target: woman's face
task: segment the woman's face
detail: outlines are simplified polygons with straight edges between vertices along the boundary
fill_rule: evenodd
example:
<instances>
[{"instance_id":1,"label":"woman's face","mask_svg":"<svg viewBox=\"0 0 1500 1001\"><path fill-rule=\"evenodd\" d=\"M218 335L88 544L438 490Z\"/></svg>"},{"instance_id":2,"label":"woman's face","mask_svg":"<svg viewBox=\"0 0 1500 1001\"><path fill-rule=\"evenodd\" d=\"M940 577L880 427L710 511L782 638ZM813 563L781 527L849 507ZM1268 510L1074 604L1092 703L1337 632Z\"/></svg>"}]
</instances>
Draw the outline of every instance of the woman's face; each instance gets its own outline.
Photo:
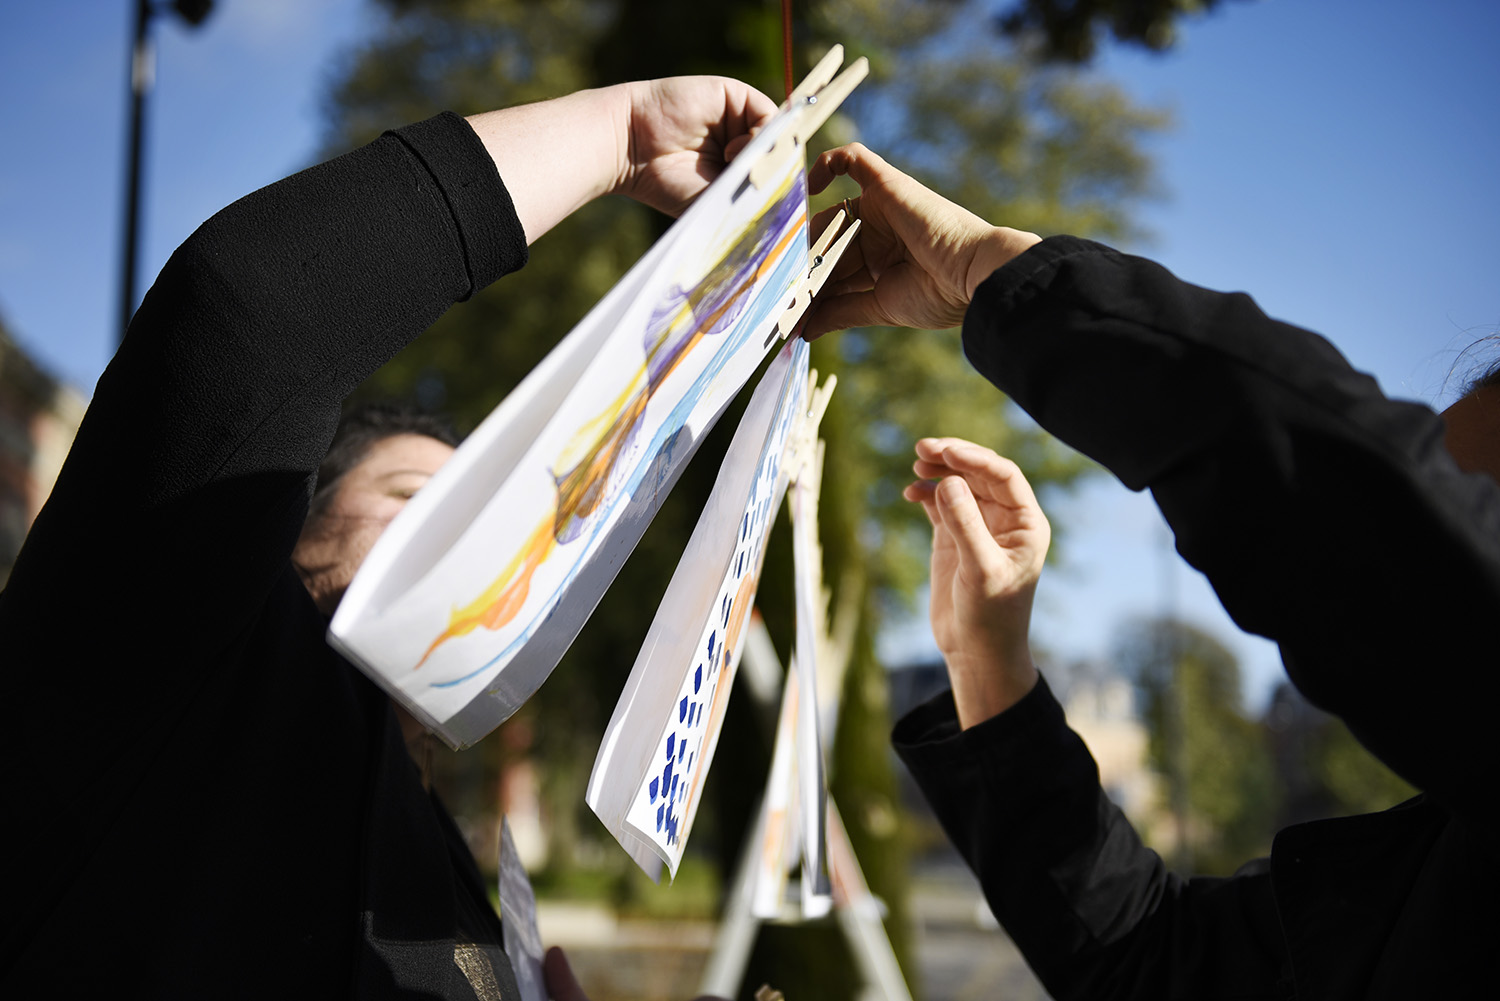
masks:
<instances>
[{"instance_id":1,"label":"woman's face","mask_svg":"<svg viewBox=\"0 0 1500 1001\"><path fill-rule=\"evenodd\" d=\"M341 478L321 512L306 523L293 553L293 562L318 608L330 616L378 537L410 498L430 479L455 451L450 445L421 434L402 434L384 438L371 445L363 458Z\"/></svg>"}]
</instances>

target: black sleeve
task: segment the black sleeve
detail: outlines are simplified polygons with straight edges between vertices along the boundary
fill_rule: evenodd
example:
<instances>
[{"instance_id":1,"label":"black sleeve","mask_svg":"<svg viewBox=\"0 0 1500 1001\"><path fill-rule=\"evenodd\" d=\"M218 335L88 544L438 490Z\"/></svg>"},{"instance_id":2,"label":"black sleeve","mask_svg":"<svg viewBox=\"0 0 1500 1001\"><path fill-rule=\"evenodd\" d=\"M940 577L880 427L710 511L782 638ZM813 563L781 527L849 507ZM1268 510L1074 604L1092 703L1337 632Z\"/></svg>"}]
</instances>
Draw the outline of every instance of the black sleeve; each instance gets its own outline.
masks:
<instances>
[{"instance_id":1,"label":"black sleeve","mask_svg":"<svg viewBox=\"0 0 1500 1001\"><path fill-rule=\"evenodd\" d=\"M173 254L139 308L122 347L104 373L61 475L17 562L0 609L6 634L55 645L68 662L109 663L120 649L196 648L201 664L259 613L272 582L285 569L302 522L313 476L335 429L342 401L353 388L457 301L525 262L526 242L507 192L480 140L462 118L448 113L384 135L369 145L253 193L213 216ZM76 677L47 694L66 699Z\"/></svg>"},{"instance_id":2,"label":"black sleeve","mask_svg":"<svg viewBox=\"0 0 1500 1001\"><path fill-rule=\"evenodd\" d=\"M1044 679L1025 698L1003 714L960 732L949 692L903 717L892 736L897 750L925 793L947 834L974 870L991 908L1052 996L1059 1000L1098 999L1276 996L1286 968L1268 870L1238 873L1234 879L1183 879L1167 871L1157 854L1143 846L1129 822L1102 792L1095 764L1083 742L1068 726Z\"/></svg>"},{"instance_id":3,"label":"black sleeve","mask_svg":"<svg viewBox=\"0 0 1500 1001\"><path fill-rule=\"evenodd\" d=\"M1278 641L1290 677L1314 703L1342 717L1372 752L1466 822L1490 822L1496 808L1490 791L1496 758L1483 679L1493 661L1494 625L1500 606L1500 489L1485 476L1460 473L1442 444L1442 421L1425 406L1391 400L1318 336L1266 317L1247 295L1214 293L1182 282L1157 265L1080 239L1052 238L1024 253L981 284L964 322L964 348L976 367L1048 430L1109 468L1131 489L1149 488L1175 533L1178 552L1206 575L1240 627Z\"/></svg>"}]
</instances>

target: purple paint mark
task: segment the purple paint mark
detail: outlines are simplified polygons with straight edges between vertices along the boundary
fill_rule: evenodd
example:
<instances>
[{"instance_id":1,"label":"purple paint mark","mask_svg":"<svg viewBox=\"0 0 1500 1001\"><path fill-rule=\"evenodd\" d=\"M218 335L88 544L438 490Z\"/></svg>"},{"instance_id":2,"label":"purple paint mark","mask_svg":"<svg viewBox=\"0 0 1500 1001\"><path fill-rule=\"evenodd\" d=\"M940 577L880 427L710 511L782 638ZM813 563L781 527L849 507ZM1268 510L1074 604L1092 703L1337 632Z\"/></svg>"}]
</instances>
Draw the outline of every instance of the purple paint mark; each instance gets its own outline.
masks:
<instances>
[{"instance_id":1,"label":"purple paint mark","mask_svg":"<svg viewBox=\"0 0 1500 1001\"><path fill-rule=\"evenodd\" d=\"M652 391L664 379L678 357L691 346L699 329L696 323L673 329L672 322L686 304L697 321L709 320L701 329L702 336L712 337L732 328L751 299L752 276L757 265L766 258L782 233L796 218L805 203L801 186L793 184L785 195L747 225L724 258L691 289L673 288L653 310L642 343L647 359L649 387Z\"/></svg>"}]
</instances>

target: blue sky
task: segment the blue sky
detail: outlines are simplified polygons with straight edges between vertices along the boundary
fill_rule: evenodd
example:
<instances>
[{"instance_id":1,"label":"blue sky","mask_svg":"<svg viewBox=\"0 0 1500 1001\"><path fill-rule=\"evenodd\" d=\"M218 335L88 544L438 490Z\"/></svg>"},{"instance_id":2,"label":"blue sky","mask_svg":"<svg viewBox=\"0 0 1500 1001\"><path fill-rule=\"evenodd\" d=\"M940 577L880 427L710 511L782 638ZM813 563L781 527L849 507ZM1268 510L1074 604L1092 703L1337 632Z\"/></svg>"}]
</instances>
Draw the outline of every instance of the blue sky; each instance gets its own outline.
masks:
<instances>
[{"instance_id":1,"label":"blue sky","mask_svg":"<svg viewBox=\"0 0 1500 1001\"><path fill-rule=\"evenodd\" d=\"M1452 401L1451 370L1465 346L1500 327L1500 138L1499 5L1490 0L1227 0L1214 15L1187 23L1178 49L1162 57L1107 47L1097 69L1146 102L1170 108L1176 125L1153 145L1163 197L1141 213L1152 242L1136 247L1199 285L1250 291L1269 313L1321 332L1392 394L1442 404ZM88 393L115 345L122 204L128 0L56 0L0 5L0 238L0 317L45 367ZM333 58L358 40L373 17L363 0L221 0L209 23L192 33L167 16L157 24L158 60L147 147L141 288L192 228L231 200L311 162L320 134L322 96ZM1065 563L1043 581L1037 639L1062 657L1103 654L1122 616L1157 610L1170 589L1183 613L1231 641L1247 666L1257 696L1278 673L1274 648L1236 635L1199 577L1179 564L1167 586L1161 526L1149 501L1102 479L1050 512L1072 528Z\"/></svg>"}]
</instances>

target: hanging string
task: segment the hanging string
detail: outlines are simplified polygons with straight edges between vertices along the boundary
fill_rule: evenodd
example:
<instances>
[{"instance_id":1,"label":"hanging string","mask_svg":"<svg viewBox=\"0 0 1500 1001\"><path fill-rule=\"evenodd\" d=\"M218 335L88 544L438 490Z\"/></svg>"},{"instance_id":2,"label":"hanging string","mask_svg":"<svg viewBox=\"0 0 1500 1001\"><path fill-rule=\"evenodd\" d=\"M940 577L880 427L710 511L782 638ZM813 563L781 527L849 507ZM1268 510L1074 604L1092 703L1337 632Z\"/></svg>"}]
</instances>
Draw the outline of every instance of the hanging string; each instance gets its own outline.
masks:
<instances>
[{"instance_id":1,"label":"hanging string","mask_svg":"<svg viewBox=\"0 0 1500 1001\"><path fill-rule=\"evenodd\" d=\"M781 0L782 16L785 96L789 99L794 88L792 66L793 55L792 48L791 0Z\"/></svg>"}]
</instances>

